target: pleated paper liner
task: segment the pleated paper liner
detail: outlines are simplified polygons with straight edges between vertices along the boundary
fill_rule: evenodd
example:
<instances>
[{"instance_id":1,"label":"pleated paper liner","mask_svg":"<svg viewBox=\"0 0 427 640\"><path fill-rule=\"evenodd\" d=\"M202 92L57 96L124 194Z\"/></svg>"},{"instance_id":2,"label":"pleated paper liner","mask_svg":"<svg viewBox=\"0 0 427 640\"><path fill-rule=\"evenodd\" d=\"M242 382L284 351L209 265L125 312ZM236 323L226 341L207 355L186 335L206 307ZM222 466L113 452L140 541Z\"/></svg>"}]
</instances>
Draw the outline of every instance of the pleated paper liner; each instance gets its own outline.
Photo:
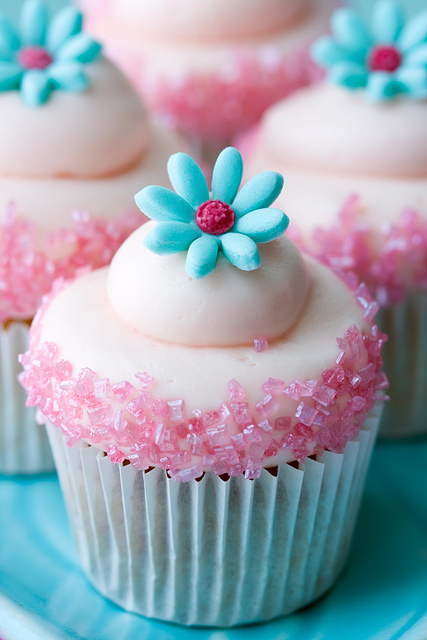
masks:
<instances>
[{"instance_id":1,"label":"pleated paper liner","mask_svg":"<svg viewBox=\"0 0 427 640\"><path fill-rule=\"evenodd\" d=\"M28 336L29 328L27 324L22 322L10 322L6 328L0 328L0 473L10 474L21 473L35 473L55 470L54 463L44 425L38 425L35 420L36 408L29 408L25 406L26 394L16 378L22 369L18 361L18 355L25 352L28 348Z\"/></svg>"},{"instance_id":2,"label":"pleated paper liner","mask_svg":"<svg viewBox=\"0 0 427 640\"><path fill-rule=\"evenodd\" d=\"M395 438L427 433L427 293L411 291L404 301L389 308L381 309L377 317L377 324L390 337L383 350L384 368L390 383L389 393L390 401L385 404L383 418L381 423L380 436Z\"/></svg>"},{"instance_id":3,"label":"pleated paper liner","mask_svg":"<svg viewBox=\"0 0 427 640\"><path fill-rule=\"evenodd\" d=\"M348 443L342 454L326 452L316 460L309 459L297 468L289 464L279 465L277 477L264 469L260 478L252 481L233 476L226 481L208 472L200 481L175 482L160 468L145 472L135 470L131 465L117 465L96 448L82 443L73 448L68 447L60 430L48 423L48 431L71 523L83 568L90 582L104 595L126 609L149 617L186 625L231 626L264 621L289 613L317 599L331 587L339 575L346 560L378 426L380 411L377 406L366 421L356 439Z\"/></svg>"}]
</instances>

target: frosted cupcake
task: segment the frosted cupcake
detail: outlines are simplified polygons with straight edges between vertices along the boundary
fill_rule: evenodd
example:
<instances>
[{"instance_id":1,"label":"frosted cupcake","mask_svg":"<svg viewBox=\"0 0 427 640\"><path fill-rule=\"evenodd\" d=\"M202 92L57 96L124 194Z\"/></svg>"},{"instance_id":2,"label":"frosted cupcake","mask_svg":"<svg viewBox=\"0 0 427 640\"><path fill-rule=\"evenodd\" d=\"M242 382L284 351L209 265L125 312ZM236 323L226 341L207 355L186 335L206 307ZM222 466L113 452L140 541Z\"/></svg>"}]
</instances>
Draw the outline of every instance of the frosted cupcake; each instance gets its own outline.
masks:
<instances>
[{"instance_id":1,"label":"frosted cupcake","mask_svg":"<svg viewBox=\"0 0 427 640\"><path fill-rule=\"evenodd\" d=\"M19 29L0 16L1 63L0 71L0 352L2 373L0 387L0 472L35 471L54 468L43 430L38 436L34 426L34 412L25 410L22 390L15 380L18 372L17 357L28 342L28 325L43 294L47 292L56 276L70 277L79 269L107 264L120 244L143 220L130 197L141 185L157 181L168 184L164 165L171 152L178 150L174 137L150 126L138 96L119 70L101 54L101 46L82 32L82 15L71 7L65 8L50 19L45 5L37 0L29 0L23 4Z\"/></svg>"},{"instance_id":2,"label":"frosted cupcake","mask_svg":"<svg viewBox=\"0 0 427 640\"><path fill-rule=\"evenodd\" d=\"M293 212L293 229L299 242L326 262L341 270L354 270L367 285L381 307L379 323L391 338L385 352L385 368L390 380L391 401L386 409L382 431L387 436L402 436L427 432L427 401L425 391L427 383L426 315L427 261L427 13L421 13L405 23L402 9L394 2L379 2L374 9L370 28L351 9L342 9L333 14L332 35L321 39L313 47L314 57L328 69L328 82L299 92L286 101L277 104L266 113L258 131L245 141L249 177L267 165L286 174L287 188L278 204Z\"/></svg>"},{"instance_id":3,"label":"frosted cupcake","mask_svg":"<svg viewBox=\"0 0 427 640\"><path fill-rule=\"evenodd\" d=\"M21 379L30 399L45 415L61 482L83 567L90 581L108 597L130 611L184 625L227 626L264 621L290 612L320 597L336 581L346 559L378 421L375 409L387 382L381 371L381 348L385 338L371 322L367 293L362 287L355 293L326 267L302 255L283 234L289 220L280 210L268 208L282 190L282 176L266 171L238 190L242 174L241 157L232 147L221 153L214 168L211 193L197 164L186 154L172 155L167 168L176 193L161 187L147 187L137 194L136 201L155 222L145 224L126 240L108 267L66 283L60 281L41 307L31 330L30 350L21 358L25 370Z\"/></svg>"},{"instance_id":4,"label":"frosted cupcake","mask_svg":"<svg viewBox=\"0 0 427 640\"><path fill-rule=\"evenodd\" d=\"M202 0L178 2L166 0L136 2L132 0L87 0L81 3L86 9L90 30L108 44L109 51L135 81L150 109L169 124L206 141L222 142L256 122L267 107L296 89L312 81L318 74L307 53L308 46L324 29L330 13L330 3L322 0L241 0L230 3L223 0Z\"/></svg>"}]
</instances>

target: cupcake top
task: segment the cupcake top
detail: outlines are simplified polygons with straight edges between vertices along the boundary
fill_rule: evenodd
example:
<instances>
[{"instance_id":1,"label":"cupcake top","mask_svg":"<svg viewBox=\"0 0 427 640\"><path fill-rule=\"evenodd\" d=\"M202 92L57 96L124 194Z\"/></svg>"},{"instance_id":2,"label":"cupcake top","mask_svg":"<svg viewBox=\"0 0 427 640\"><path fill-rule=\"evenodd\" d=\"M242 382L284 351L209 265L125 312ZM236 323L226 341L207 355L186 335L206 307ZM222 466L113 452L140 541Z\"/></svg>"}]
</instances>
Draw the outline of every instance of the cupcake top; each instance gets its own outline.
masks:
<instances>
[{"instance_id":1,"label":"cupcake top","mask_svg":"<svg viewBox=\"0 0 427 640\"><path fill-rule=\"evenodd\" d=\"M70 284L59 283L41 309L31 331L30 351L21 358L25 369L22 379L31 404L36 404L50 421L63 429L70 445L83 440L105 451L115 463L127 460L139 469L162 465L175 479L190 480L206 471L257 478L263 468L328 450L339 451L355 436L386 382L382 374L380 352L384 337L371 322L377 308L362 285L355 295L347 285L316 261L303 257L283 233L289 223L286 214L269 208L281 189L282 177L265 171L238 190L242 171L241 157L232 147L221 152L213 173L211 193L198 166L185 153L172 156L169 163L170 179L177 193L158 187L146 187L135 199L154 220L137 230L121 247L110 266L77 279Z\"/></svg>"},{"instance_id":2,"label":"cupcake top","mask_svg":"<svg viewBox=\"0 0 427 640\"><path fill-rule=\"evenodd\" d=\"M178 4L173 0L160 0L154 3L149 1L137 2L126 0L110 0L111 10L115 17L132 26L137 25L139 30L150 38L170 38L174 40L187 40L196 41L237 39L257 36L278 31L291 24L305 13L310 6L310 0L268 0L264 2L257 0L241 0L231 3L224 0L184 0Z\"/></svg>"},{"instance_id":3,"label":"cupcake top","mask_svg":"<svg viewBox=\"0 0 427 640\"><path fill-rule=\"evenodd\" d=\"M300 241L318 256L339 268L355 270L370 286L380 301L386 303L398 300L408 288L425 288L426 277L425 250L427 243L427 12L423 12L406 21L402 7L396 2L382 0L374 5L370 22L366 24L353 9L340 9L334 13L331 22L331 35L320 38L312 47L313 56L327 71L325 82L302 90L271 108L264 116L258 130L248 142L248 177L267 165L287 175L287 189L279 200L279 205L293 211Z\"/></svg>"}]
</instances>

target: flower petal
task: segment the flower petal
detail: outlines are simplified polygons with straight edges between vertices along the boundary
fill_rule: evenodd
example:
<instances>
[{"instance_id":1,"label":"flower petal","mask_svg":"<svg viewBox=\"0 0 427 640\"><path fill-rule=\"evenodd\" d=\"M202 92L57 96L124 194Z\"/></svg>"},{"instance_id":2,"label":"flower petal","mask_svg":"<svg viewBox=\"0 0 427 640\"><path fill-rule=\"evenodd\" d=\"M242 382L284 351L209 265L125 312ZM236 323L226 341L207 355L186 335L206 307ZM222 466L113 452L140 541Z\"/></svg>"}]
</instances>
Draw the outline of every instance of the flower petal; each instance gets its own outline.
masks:
<instances>
[{"instance_id":1,"label":"flower petal","mask_svg":"<svg viewBox=\"0 0 427 640\"><path fill-rule=\"evenodd\" d=\"M46 102L50 94L51 88L50 80L45 71L37 70L29 70L23 74L21 86L21 92L23 101L29 106L33 107L38 106Z\"/></svg>"},{"instance_id":2,"label":"flower petal","mask_svg":"<svg viewBox=\"0 0 427 640\"><path fill-rule=\"evenodd\" d=\"M68 39L58 48L56 58L59 61L77 61L81 63L88 63L94 60L101 53L102 46L97 42L84 33L80 33Z\"/></svg>"},{"instance_id":3,"label":"flower petal","mask_svg":"<svg viewBox=\"0 0 427 640\"><path fill-rule=\"evenodd\" d=\"M260 265L261 261L256 244L252 239L244 235L237 233L228 233L221 236L222 248L225 256L229 261L232 264L242 270L249 271L257 269Z\"/></svg>"},{"instance_id":4,"label":"flower petal","mask_svg":"<svg viewBox=\"0 0 427 640\"><path fill-rule=\"evenodd\" d=\"M356 12L351 9L343 8L334 12L331 19L331 24L332 30L338 42L351 52L365 52L372 44L372 40L367 28L363 20Z\"/></svg>"},{"instance_id":5,"label":"flower petal","mask_svg":"<svg viewBox=\"0 0 427 640\"><path fill-rule=\"evenodd\" d=\"M311 48L311 56L320 66L327 68L339 62L342 62L351 59L351 53L332 38L328 36L324 36L315 41Z\"/></svg>"},{"instance_id":6,"label":"flower petal","mask_svg":"<svg viewBox=\"0 0 427 640\"><path fill-rule=\"evenodd\" d=\"M209 199L209 192L206 180L201 169L192 157L186 154L181 152L172 155L169 159L167 166L169 177L172 185L176 192L190 204L195 209L205 202Z\"/></svg>"},{"instance_id":7,"label":"flower petal","mask_svg":"<svg viewBox=\"0 0 427 640\"><path fill-rule=\"evenodd\" d=\"M150 218L156 221L172 221L189 222L195 219L195 211L187 201L173 191L164 187L152 185L144 188L135 195L135 201L139 209Z\"/></svg>"},{"instance_id":8,"label":"flower petal","mask_svg":"<svg viewBox=\"0 0 427 640\"><path fill-rule=\"evenodd\" d=\"M408 67L400 67L394 75L396 80L401 83L403 90L413 98L419 100L423 100L427 98L427 68L419 66Z\"/></svg>"},{"instance_id":9,"label":"flower petal","mask_svg":"<svg viewBox=\"0 0 427 640\"><path fill-rule=\"evenodd\" d=\"M387 72L375 72L370 74L367 86L367 94L369 99L373 102L379 102L389 100L396 96L397 94L402 92L403 88L400 83L396 80L395 75Z\"/></svg>"},{"instance_id":10,"label":"flower petal","mask_svg":"<svg viewBox=\"0 0 427 640\"><path fill-rule=\"evenodd\" d=\"M405 68L406 65L412 66L413 65L427 66L427 43L415 47L407 53L404 56L403 64L401 68Z\"/></svg>"},{"instance_id":11,"label":"flower petal","mask_svg":"<svg viewBox=\"0 0 427 640\"><path fill-rule=\"evenodd\" d=\"M21 45L20 40L14 28L11 23L7 20L5 16L0 15L0 54L2 55L9 56L11 52L13 52L20 48Z\"/></svg>"},{"instance_id":12,"label":"flower petal","mask_svg":"<svg viewBox=\"0 0 427 640\"><path fill-rule=\"evenodd\" d=\"M22 69L18 63L7 61L0 61L0 91L4 91L11 90L19 88L20 80L23 73Z\"/></svg>"},{"instance_id":13,"label":"flower petal","mask_svg":"<svg viewBox=\"0 0 427 640\"><path fill-rule=\"evenodd\" d=\"M48 12L45 3L40 0L26 0L23 5L20 17L20 24L21 40L23 44L32 45L44 45L46 36L48 21Z\"/></svg>"},{"instance_id":14,"label":"flower petal","mask_svg":"<svg viewBox=\"0 0 427 640\"><path fill-rule=\"evenodd\" d=\"M407 52L414 47L423 43L427 40L427 10L414 16L404 27L398 41L400 48L403 52Z\"/></svg>"},{"instance_id":15,"label":"flower petal","mask_svg":"<svg viewBox=\"0 0 427 640\"><path fill-rule=\"evenodd\" d=\"M59 62L51 65L46 70L55 88L67 91L78 92L85 90L89 84L87 78L79 62Z\"/></svg>"},{"instance_id":16,"label":"flower petal","mask_svg":"<svg viewBox=\"0 0 427 640\"><path fill-rule=\"evenodd\" d=\"M269 242L282 235L286 230L289 224L289 219L287 215L280 210L272 208L266 208L253 211L238 219L233 228L233 231L243 234L247 236L257 243Z\"/></svg>"},{"instance_id":17,"label":"flower petal","mask_svg":"<svg viewBox=\"0 0 427 640\"><path fill-rule=\"evenodd\" d=\"M404 13L402 8L398 3L393 0L383 0L376 3L373 10L372 27L373 34L377 43L391 43L396 42L401 32L404 22Z\"/></svg>"},{"instance_id":18,"label":"flower petal","mask_svg":"<svg viewBox=\"0 0 427 640\"><path fill-rule=\"evenodd\" d=\"M189 276L194 279L199 279L204 277L214 270L217 262L218 250L218 242L215 237L204 234L190 245L186 258L185 269Z\"/></svg>"},{"instance_id":19,"label":"flower petal","mask_svg":"<svg viewBox=\"0 0 427 640\"><path fill-rule=\"evenodd\" d=\"M182 251L187 250L192 242L196 239L201 236L201 232L196 226L192 226L182 222L160 222L149 232L144 241L144 245L150 250L157 254L162 255L172 254Z\"/></svg>"},{"instance_id":20,"label":"flower petal","mask_svg":"<svg viewBox=\"0 0 427 640\"><path fill-rule=\"evenodd\" d=\"M213 170L212 181L212 189L213 199L218 199L228 204L232 203L238 191L241 181L243 173L243 163L241 155L238 150L232 147L228 147L221 152L217 159Z\"/></svg>"},{"instance_id":21,"label":"flower petal","mask_svg":"<svg viewBox=\"0 0 427 640\"><path fill-rule=\"evenodd\" d=\"M368 72L364 66L351 62L344 62L334 65L329 72L329 78L331 82L337 85L346 87L350 89L357 89L363 87L365 87L368 81Z\"/></svg>"},{"instance_id":22,"label":"flower petal","mask_svg":"<svg viewBox=\"0 0 427 640\"><path fill-rule=\"evenodd\" d=\"M74 36L81 32L83 20L82 14L73 7L69 6L59 11L52 20L47 33L46 44L49 50L53 53L67 40L73 36Z\"/></svg>"},{"instance_id":23,"label":"flower petal","mask_svg":"<svg viewBox=\"0 0 427 640\"><path fill-rule=\"evenodd\" d=\"M282 190L284 181L282 175L278 173L270 171L266 171L256 175L247 182L241 189L234 200L232 207L237 217L238 218L254 210L270 206L277 198Z\"/></svg>"}]
</instances>

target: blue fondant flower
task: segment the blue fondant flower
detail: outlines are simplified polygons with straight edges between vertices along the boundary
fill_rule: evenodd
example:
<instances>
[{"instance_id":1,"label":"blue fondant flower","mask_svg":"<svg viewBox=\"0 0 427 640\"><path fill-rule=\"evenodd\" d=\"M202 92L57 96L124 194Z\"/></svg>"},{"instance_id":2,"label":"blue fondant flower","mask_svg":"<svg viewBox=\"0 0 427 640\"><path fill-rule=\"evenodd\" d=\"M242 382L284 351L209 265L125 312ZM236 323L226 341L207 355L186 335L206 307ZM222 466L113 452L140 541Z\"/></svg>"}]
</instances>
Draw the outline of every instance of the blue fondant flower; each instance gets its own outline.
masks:
<instances>
[{"instance_id":1,"label":"blue fondant flower","mask_svg":"<svg viewBox=\"0 0 427 640\"><path fill-rule=\"evenodd\" d=\"M189 155L178 153L171 156L168 163L168 174L175 191L159 186L147 186L134 197L138 207L148 216L159 223L146 235L145 246L157 254L170 254L188 250L185 269L192 278L201 278L209 274L216 266L218 254L220 249L231 264L245 271L257 269L261 264L257 244L271 241L284 233L289 225L289 218L280 210L269 208L279 195L283 185L283 176L273 172L260 173L248 181L239 191L243 170L241 154L234 148L228 147L221 152L213 169L211 198L205 177L196 162Z\"/></svg>"},{"instance_id":2,"label":"blue fondant flower","mask_svg":"<svg viewBox=\"0 0 427 640\"><path fill-rule=\"evenodd\" d=\"M399 94L405 94L414 99L422 100L427 98L427 10L413 17L405 24L403 9L398 3L391 0L381 0L374 5L371 26L366 25L359 15L352 9L339 9L333 15L331 20L332 36L321 37L312 47L312 55L316 62L328 69L329 79L334 83L352 89L366 88L368 96L372 101L390 100Z\"/></svg>"},{"instance_id":3,"label":"blue fondant flower","mask_svg":"<svg viewBox=\"0 0 427 640\"><path fill-rule=\"evenodd\" d=\"M21 11L19 28L15 28L6 17L0 14L0 91L20 90L24 103L30 106L37 106L46 102L52 91L57 89L75 92L84 90L89 84L82 65L94 61L101 51L101 45L82 32L82 14L70 6L61 10L50 21L46 5L40 0L26 0Z\"/></svg>"}]
</instances>

